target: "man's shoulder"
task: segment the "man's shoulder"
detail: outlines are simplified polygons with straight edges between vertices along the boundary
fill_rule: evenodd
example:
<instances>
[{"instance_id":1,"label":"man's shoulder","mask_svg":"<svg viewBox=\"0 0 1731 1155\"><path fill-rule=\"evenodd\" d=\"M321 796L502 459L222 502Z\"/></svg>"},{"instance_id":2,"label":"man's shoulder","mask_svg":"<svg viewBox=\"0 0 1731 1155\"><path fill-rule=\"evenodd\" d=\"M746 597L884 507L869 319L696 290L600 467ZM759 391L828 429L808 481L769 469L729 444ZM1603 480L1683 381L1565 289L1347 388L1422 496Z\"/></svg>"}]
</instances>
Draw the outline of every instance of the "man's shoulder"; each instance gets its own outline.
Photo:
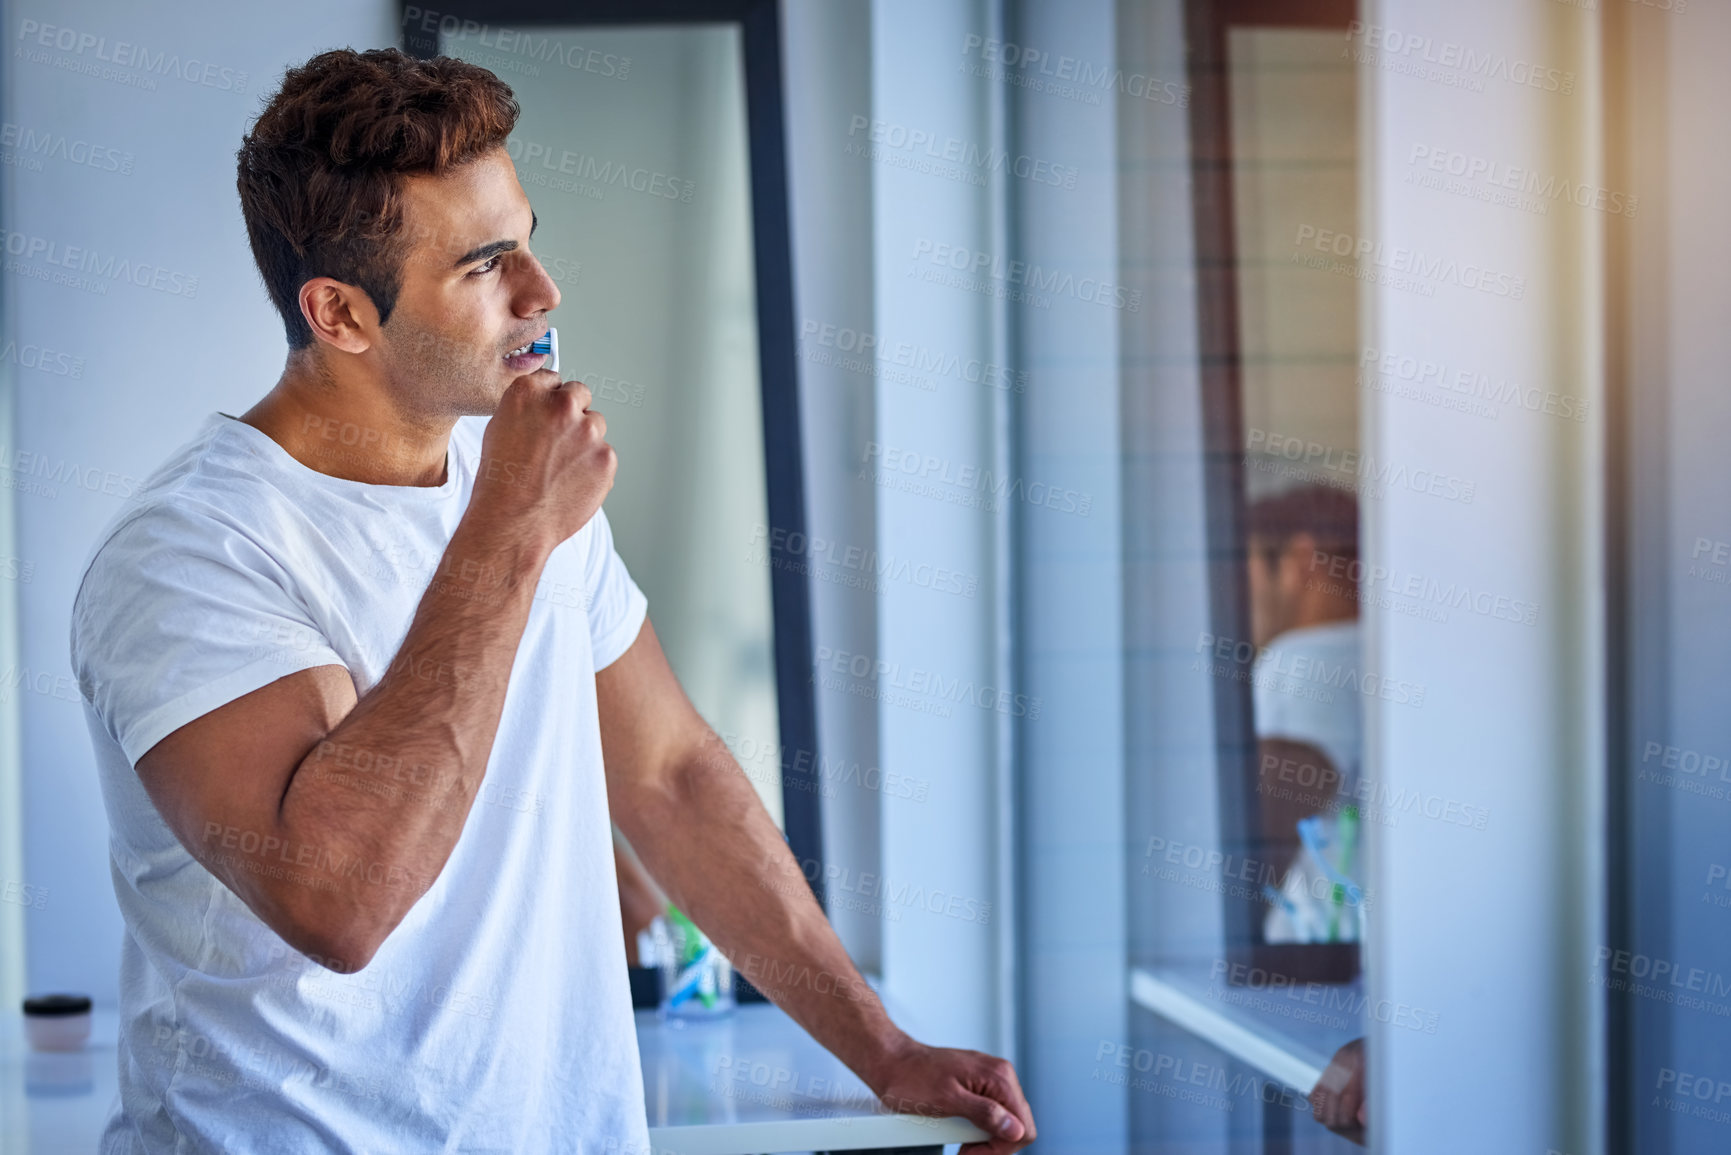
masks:
<instances>
[{"instance_id":1,"label":"man's shoulder","mask_svg":"<svg viewBox=\"0 0 1731 1155\"><path fill-rule=\"evenodd\" d=\"M273 482L268 470L214 420L206 423L193 438L181 445L125 499L126 504L103 526L86 554L79 576L74 606L90 586L153 563L171 563L176 553L197 552L202 544L219 551L238 536L253 537L281 527L277 524L294 516L294 504Z\"/></svg>"}]
</instances>

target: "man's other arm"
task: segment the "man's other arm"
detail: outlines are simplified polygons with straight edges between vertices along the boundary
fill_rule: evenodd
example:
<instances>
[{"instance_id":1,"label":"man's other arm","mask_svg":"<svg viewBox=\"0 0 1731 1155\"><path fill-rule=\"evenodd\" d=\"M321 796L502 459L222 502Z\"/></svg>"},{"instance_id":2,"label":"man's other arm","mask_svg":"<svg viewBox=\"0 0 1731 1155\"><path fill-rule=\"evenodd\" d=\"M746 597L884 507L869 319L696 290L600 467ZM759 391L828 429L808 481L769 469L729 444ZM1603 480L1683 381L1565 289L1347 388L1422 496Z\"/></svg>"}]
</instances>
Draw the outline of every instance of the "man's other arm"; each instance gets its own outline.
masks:
<instances>
[{"instance_id":1,"label":"man's other arm","mask_svg":"<svg viewBox=\"0 0 1731 1155\"><path fill-rule=\"evenodd\" d=\"M1344 778L1323 751L1312 744L1269 736L1258 741L1258 813L1260 817L1261 858L1271 869L1273 885L1279 887L1303 845L1297 829L1299 821L1315 815L1334 815L1353 799L1340 796Z\"/></svg>"},{"instance_id":2,"label":"man's other arm","mask_svg":"<svg viewBox=\"0 0 1731 1155\"><path fill-rule=\"evenodd\" d=\"M669 666L648 620L627 652L596 676L610 812L651 875L746 977L859 1076L895 1111L941 1116L962 1115L999 1139L966 1150L995 1153L1017 1151L1035 1138L1034 1122L1011 1063L979 1052L923 1046L896 1027L841 945L785 841L739 765L690 703Z\"/></svg>"}]
</instances>

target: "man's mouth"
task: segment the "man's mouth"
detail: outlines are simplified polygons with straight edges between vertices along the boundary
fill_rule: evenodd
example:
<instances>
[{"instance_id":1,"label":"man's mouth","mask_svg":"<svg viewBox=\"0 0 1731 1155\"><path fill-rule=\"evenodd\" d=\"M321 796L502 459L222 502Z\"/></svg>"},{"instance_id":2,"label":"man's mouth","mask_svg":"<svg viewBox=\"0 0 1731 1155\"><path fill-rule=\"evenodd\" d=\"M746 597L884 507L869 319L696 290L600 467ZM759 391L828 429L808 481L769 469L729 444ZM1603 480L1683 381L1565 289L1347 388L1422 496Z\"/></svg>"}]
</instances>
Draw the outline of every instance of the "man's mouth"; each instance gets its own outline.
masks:
<instances>
[{"instance_id":1,"label":"man's mouth","mask_svg":"<svg viewBox=\"0 0 1731 1155\"><path fill-rule=\"evenodd\" d=\"M558 369L557 331L549 327L540 335L525 344L505 353L502 357L509 371L515 375L527 374L540 369Z\"/></svg>"},{"instance_id":2,"label":"man's mouth","mask_svg":"<svg viewBox=\"0 0 1731 1155\"><path fill-rule=\"evenodd\" d=\"M547 353L535 351L537 342L542 339L538 337L523 345L506 353L503 358L509 371L515 374L527 373L546 366L551 361Z\"/></svg>"}]
</instances>

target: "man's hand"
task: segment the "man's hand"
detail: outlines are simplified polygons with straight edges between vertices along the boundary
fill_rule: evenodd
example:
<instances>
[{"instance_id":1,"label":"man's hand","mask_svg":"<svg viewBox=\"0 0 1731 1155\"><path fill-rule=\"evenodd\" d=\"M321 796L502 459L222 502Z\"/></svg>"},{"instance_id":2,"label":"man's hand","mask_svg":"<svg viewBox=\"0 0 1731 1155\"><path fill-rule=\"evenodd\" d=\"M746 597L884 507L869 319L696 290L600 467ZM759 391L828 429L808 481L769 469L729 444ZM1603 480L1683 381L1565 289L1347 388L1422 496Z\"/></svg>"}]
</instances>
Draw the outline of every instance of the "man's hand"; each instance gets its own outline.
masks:
<instances>
[{"instance_id":1,"label":"man's hand","mask_svg":"<svg viewBox=\"0 0 1731 1155\"><path fill-rule=\"evenodd\" d=\"M994 1138L989 1142L965 1144L960 1155L1004 1155L1021 1150L1037 1138L1034 1120L1012 1065L1006 1060L970 1050L931 1047L908 1039L904 1047L886 1060L867 1082L890 1110L900 1114L917 1114L936 1118L965 1117Z\"/></svg>"},{"instance_id":2,"label":"man's hand","mask_svg":"<svg viewBox=\"0 0 1731 1155\"><path fill-rule=\"evenodd\" d=\"M1367 1126L1364 1039L1360 1038L1343 1045L1337 1052L1310 1095L1315 1120L1334 1132L1360 1145L1365 1145L1365 1131Z\"/></svg>"},{"instance_id":3,"label":"man's hand","mask_svg":"<svg viewBox=\"0 0 1731 1155\"><path fill-rule=\"evenodd\" d=\"M606 423L602 414L589 410L591 391L579 382L559 383L556 374L542 370L517 378L506 391L486 428L471 507L480 506L502 522L531 533L548 551L580 530L592 517L613 485L618 456L605 439Z\"/></svg>"}]
</instances>

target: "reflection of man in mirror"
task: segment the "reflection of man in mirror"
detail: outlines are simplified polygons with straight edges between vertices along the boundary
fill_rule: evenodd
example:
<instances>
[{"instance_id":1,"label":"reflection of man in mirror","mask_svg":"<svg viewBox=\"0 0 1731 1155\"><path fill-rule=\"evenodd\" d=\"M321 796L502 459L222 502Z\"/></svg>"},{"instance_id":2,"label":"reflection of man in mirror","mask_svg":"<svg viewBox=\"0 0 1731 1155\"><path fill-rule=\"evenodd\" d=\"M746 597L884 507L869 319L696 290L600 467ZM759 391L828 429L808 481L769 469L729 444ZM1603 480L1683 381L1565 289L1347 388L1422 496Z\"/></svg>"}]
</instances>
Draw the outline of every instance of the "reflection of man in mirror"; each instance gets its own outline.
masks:
<instances>
[{"instance_id":1,"label":"reflection of man in mirror","mask_svg":"<svg viewBox=\"0 0 1731 1155\"><path fill-rule=\"evenodd\" d=\"M1247 540L1252 634L1260 655L1253 670L1254 724L1258 742L1260 812L1265 856L1283 882L1288 903L1272 905L1263 927L1266 942L1309 941L1316 937L1304 923L1306 911L1292 909L1313 892L1303 882L1304 864L1289 872L1299 854L1298 821L1315 814L1336 815L1353 796L1361 768L1362 730L1359 692L1358 509L1352 494L1330 486L1308 485L1259 499L1247 511ZM1316 1121L1362 1146L1366 1141L1366 1092L1364 1039L1356 1039L1340 1048L1310 1096ZM1346 921L1344 938L1357 938L1354 922Z\"/></svg>"},{"instance_id":2,"label":"reflection of man in mirror","mask_svg":"<svg viewBox=\"0 0 1731 1155\"><path fill-rule=\"evenodd\" d=\"M1362 737L1358 668L1360 649L1357 582L1358 508L1352 493L1326 485L1305 485L1259 499L1250 506L1247 517L1248 579L1252 634L1259 654L1252 672L1254 725L1258 743L1260 807L1265 854L1276 874L1283 877L1299 855L1298 821L1315 814L1337 815L1355 788L1360 769ZM1292 911L1277 903L1264 930L1267 941L1302 941L1334 936L1315 933L1305 910ZM1349 922L1338 937L1357 938Z\"/></svg>"}]
</instances>

